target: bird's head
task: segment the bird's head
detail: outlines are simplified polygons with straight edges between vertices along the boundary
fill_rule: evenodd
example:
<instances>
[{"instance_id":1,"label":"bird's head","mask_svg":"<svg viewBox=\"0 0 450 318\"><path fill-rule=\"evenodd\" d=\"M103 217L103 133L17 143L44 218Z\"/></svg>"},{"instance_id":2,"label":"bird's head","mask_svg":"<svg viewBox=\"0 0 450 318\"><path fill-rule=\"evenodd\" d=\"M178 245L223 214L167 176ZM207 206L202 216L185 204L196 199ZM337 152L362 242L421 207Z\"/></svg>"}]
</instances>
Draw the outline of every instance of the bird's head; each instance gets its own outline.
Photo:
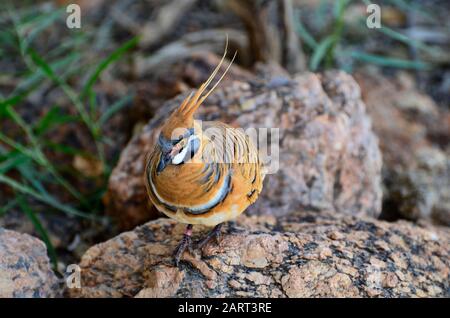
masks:
<instances>
[{"instance_id":1,"label":"bird's head","mask_svg":"<svg viewBox=\"0 0 450 318\"><path fill-rule=\"evenodd\" d=\"M201 146L201 129L196 126L194 119L195 112L205 99L210 95L220 82L228 71L237 54L235 53L231 61L222 75L212 87L209 91L205 92L215 77L223 63L227 53L227 48L228 42L227 40L224 53L221 60L210 76L200 87L195 93L191 93L171 115L163 127L159 136L157 145L160 151L160 159L155 171L159 174L169 165L178 165L186 162L192 158L199 150Z\"/></svg>"},{"instance_id":2,"label":"bird's head","mask_svg":"<svg viewBox=\"0 0 450 318\"><path fill-rule=\"evenodd\" d=\"M197 129L193 126L183 125L179 125L172 129L166 125L159 135L157 147L159 147L160 155L160 159L156 168L158 174L164 170L169 165L179 165L184 163L191 159L199 151L201 144L201 137ZM170 131L170 135L166 132Z\"/></svg>"}]
</instances>

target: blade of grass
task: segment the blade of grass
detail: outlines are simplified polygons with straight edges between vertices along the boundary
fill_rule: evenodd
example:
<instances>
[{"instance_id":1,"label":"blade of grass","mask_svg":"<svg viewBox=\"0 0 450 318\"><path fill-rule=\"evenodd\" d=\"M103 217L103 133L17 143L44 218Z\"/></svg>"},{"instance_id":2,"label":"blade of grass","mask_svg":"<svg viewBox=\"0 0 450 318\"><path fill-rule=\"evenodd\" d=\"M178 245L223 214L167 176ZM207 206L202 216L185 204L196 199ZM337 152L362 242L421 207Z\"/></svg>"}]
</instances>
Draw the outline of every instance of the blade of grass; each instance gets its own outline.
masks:
<instances>
[{"instance_id":1,"label":"blade of grass","mask_svg":"<svg viewBox=\"0 0 450 318\"><path fill-rule=\"evenodd\" d=\"M317 6L315 6L314 13L314 19L312 19L312 23L314 24L315 28L316 29L321 30L325 28L327 23L327 14L330 0L320 0Z\"/></svg>"},{"instance_id":2,"label":"blade of grass","mask_svg":"<svg viewBox=\"0 0 450 318\"><path fill-rule=\"evenodd\" d=\"M46 245L48 254L54 270L57 270L57 256L56 251L52 243L46 230L35 213L25 201L22 196L19 196L18 201L19 206L32 223L36 231L39 235L42 240Z\"/></svg>"},{"instance_id":3,"label":"blade of grass","mask_svg":"<svg viewBox=\"0 0 450 318\"><path fill-rule=\"evenodd\" d=\"M106 123L108 119L114 115L116 113L125 107L133 100L134 94L130 94L123 97L117 101L112 105L103 113L98 122L98 126L101 127Z\"/></svg>"},{"instance_id":4,"label":"blade of grass","mask_svg":"<svg viewBox=\"0 0 450 318\"><path fill-rule=\"evenodd\" d=\"M86 110L83 104L74 90L55 74L51 68L34 50L29 50L32 59L44 72L52 81L60 87L69 99L74 105L81 117L84 123L88 128L90 132L94 139L98 155L101 162L105 165L104 151L104 147L99 141L99 135L100 130L96 124L89 115Z\"/></svg>"},{"instance_id":5,"label":"blade of grass","mask_svg":"<svg viewBox=\"0 0 450 318\"><path fill-rule=\"evenodd\" d=\"M68 115L61 114L61 108L55 105L48 110L43 117L42 116L36 125L35 124L34 130L38 136L43 134L47 132L52 128L57 125L69 123L78 121L79 117L78 116Z\"/></svg>"},{"instance_id":6,"label":"blade of grass","mask_svg":"<svg viewBox=\"0 0 450 318\"><path fill-rule=\"evenodd\" d=\"M20 26L21 24L21 18L18 16L13 8L8 8L8 13L12 22L13 30L15 32L18 44L18 51L19 51L22 58L23 63L24 62L28 69L32 70L33 69L32 64L29 58L26 53L27 49L27 44L24 36Z\"/></svg>"},{"instance_id":7,"label":"blade of grass","mask_svg":"<svg viewBox=\"0 0 450 318\"><path fill-rule=\"evenodd\" d=\"M294 19L295 27L297 33L305 44L307 44L313 51L318 46L317 42L311 34L310 34L301 21L300 10L296 10L296 18Z\"/></svg>"},{"instance_id":8,"label":"blade of grass","mask_svg":"<svg viewBox=\"0 0 450 318\"><path fill-rule=\"evenodd\" d=\"M88 153L84 151L67 145L55 143L53 143L49 141L43 141L44 145L53 150L57 152L69 155L77 155L88 156Z\"/></svg>"},{"instance_id":9,"label":"blade of grass","mask_svg":"<svg viewBox=\"0 0 450 318\"><path fill-rule=\"evenodd\" d=\"M9 48L14 48L16 44L16 39L14 33L9 28L5 28L7 29L0 30L0 43L2 43L2 49L6 48L11 49Z\"/></svg>"},{"instance_id":10,"label":"blade of grass","mask_svg":"<svg viewBox=\"0 0 450 318\"><path fill-rule=\"evenodd\" d=\"M39 145L37 140L32 132L31 128L23 119L11 106L7 106L5 110L5 111L9 118L13 120L25 133L27 137L35 149L34 148L34 152L38 154L38 156L40 156Z\"/></svg>"},{"instance_id":11,"label":"blade of grass","mask_svg":"<svg viewBox=\"0 0 450 318\"><path fill-rule=\"evenodd\" d=\"M22 184L4 175L0 175L0 182L9 186L13 189L23 194L28 195L39 201L44 203L50 206L67 214L68 215L81 217L89 219L97 219L97 218L89 214L80 211L70 206L61 203L51 196L42 195L37 192L29 187Z\"/></svg>"},{"instance_id":12,"label":"blade of grass","mask_svg":"<svg viewBox=\"0 0 450 318\"><path fill-rule=\"evenodd\" d=\"M6 100L0 101L0 113L4 112L4 108L8 106L13 106L19 103L23 100L43 83L42 78L45 76L41 70L31 72L30 76L18 85ZM75 52L63 58L52 63L51 66L56 70L64 68L69 64L76 61L80 58L80 54Z\"/></svg>"},{"instance_id":13,"label":"blade of grass","mask_svg":"<svg viewBox=\"0 0 450 318\"><path fill-rule=\"evenodd\" d=\"M403 0L389 0L392 4L396 6L400 9L405 11L412 10L416 12L424 17L429 19L433 19L432 15L428 12L425 9L421 4L416 1L412 2L414 1L407 2Z\"/></svg>"},{"instance_id":14,"label":"blade of grass","mask_svg":"<svg viewBox=\"0 0 450 318\"><path fill-rule=\"evenodd\" d=\"M49 12L45 14L37 15L38 18L28 27L30 31L28 35L25 39L26 48L30 46L30 45L39 34L51 26L55 22L60 18L62 18L62 14L65 12L65 8L58 8Z\"/></svg>"},{"instance_id":15,"label":"blade of grass","mask_svg":"<svg viewBox=\"0 0 450 318\"><path fill-rule=\"evenodd\" d=\"M352 51L350 54L352 58L361 61L385 67L392 67L408 69L426 70L431 68L430 65L423 62L417 61L406 60L397 58L387 57L378 55L370 54L363 52L356 51Z\"/></svg>"},{"instance_id":16,"label":"blade of grass","mask_svg":"<svg viewBox=\"0 0 450 318\"><path fill-rule=\"evenodd\" d=\"M52 174L56 181L64 187L67 191L84 204L86 204L86 201L83 197L80 192L73 187L62 177L54 166L47 158L43 152L39 143L37 139L34 135L31 128L22 118L11 106L6 107L6 112L10 117L25 133L30 142L36 157L37 157L44 167Z\"/></svg>"},{"instance_id":17,"label":"blade of grass","mask_svg":"<svg viewBox=\"0 0 450 318\"><path fill-rule=\"evenodd\" d=\"M318 68L321 62L331 47L334 41L334 37L331 35L329 35L321 41L320 42L315 49L310 59L310 69L315 72Z\"/></svg>"},{"instance_id":18,"label":"blade of grass","mask_svg":"<svg viewBox=\"0 0 450 318\"><path fill-rule=\"evenodd\" d=\"M27 165L27 161L33 160L33 161L37 162L40 160L35 157L34 153L30 151L32 154L25 153L27 152L20 150L24 147L20 144L16 144L16 148L13 148L15 152L11 151L8 155L2 155L5 157L11 156L15 154L23 156L23 160L17 159L17 161L8 162L8 161L4 162L5 166L0 165L0 174L5 174L9 170L14 168L18 170L24 178L28 180L35 188L39 189L42 194L47 194L41 183L33 176L32 176L24 170ZM6 136L0 133L0 140ZM79 201L86 203L85 198L84 201Z\"/></svg>"},{"instance_id":19,"label":"blade of grass","mask_svg":"<svg viewBox=\"0 0 450 318\"><path fill-rule=\"evenodd\" d=\"M63 90L63 91L74 105L81 117L83 121L90 130L91 132L95 132L95 125L79 99L77 95L73 89L69 86L60 78L56 74L50 66L40 57L38 53L31 49L30 48L29 53L33 61L44 73L50 79Z\"/></svg>"},{"instance_id":20,"label":"blade of grass","mask_svg":"<svg viewBox=\"0 0 450 318\"><path fill-rule=\"evenodd\" d=\"M9 171L18 167L27 162L29 162L30 159L23 155L23 154L16 152L11 152L5 157L9 158L0 163L0 174L5 174Z\"/></svg>"},{"instance_id":21,"label":"blade of grass","mask_svg":"<svg viewBox=\"0 0 450 318\"><path fill-rule=\"evenodd\" d=\"M408 45L411 46L416 47L421 50L433 55L439 54L439 49L430 47L427 45L419 41L411 39L411 38L405 35L390 28L383 26L381 28L377 29L376 30L398 41Z\"/></svg>"},{"instance_id":22,"label":"blade of grass","mask_svg":"<svg viewBox=\"0 0 450 318\"><path fill-rule=\"evenodd\" d=\"M6 214L9 210L13 209L17 204L17 198L12 198L14 199L9 200L7 204L2 207L0 207L0 217L1 217Z\"/></svg>"},{"instance_id":23,"label":"blade of grass","mask_svg":"<svg viewBox=\"0 0 450 318\"><path fill-rule=\"evenodd\" d=\"M7 98L7 99L0 101L0 113L3 117L4 115L4 110L7 106L11 106L15 105L19 103L24 99L32 92L41 84L40 82L36 82L34 85L23 91L19 93L17 93L13 96Z\"/></svg>"},{"instance_id":24,"label":"blade of grass","mask_svg":"<svg viewBox=\"0 0 450 318\"><path fill-rule=\"evenodd\" d=\"M110 65L114 62L121 58L126 52L136 46L138 42L138 37L134 37L115 50L106 58L100 62L87 81L82 90L81 99L88 97L90 104L90 112L93 119L95 115L95 111L97 108L96 97L93 91L93 86L96 82L100 76L103 71ZM97 127L98 129L101 127Z\"/></svg>"},{"instance_id":25,"label":"blade of grass","mask_svg":"<svg viewBox=\"0 0 450 318\"><path fill-rule=\"evenodd\" d=\"M98 79L102 72L112 63L120 58L125 53L132 48L137 45L138 41L138 37L135 37L125 43L114 51L106 58L102 61L101 61L87 81L82 90L81 97L84 98L89 95L92 90L93 86Z\"/></svg>"},{"instance_id":26,"label":"blade of grass","mask_svg":"<svg viewBox=\"0 0 450 318\"><path fill-rule=\"evenodd\" d=\"M64 55L71 53L74 51L79 51L80 47L80 45L85 43L92 37L90 34L82 33L78 33L68 39L65 39L60 45L48 51L47 56L49 58L55 58L63 54Z\"/></svg>"},{"instance_id":27,"label":"blade of grass","mask_svg":"<svg viewBox=\"0 0 450 318\"><path fill-rule=\"evenodd\" d=\"M7 12L8 8L10 10L14 9L17 15L21 17L23 16L30 15L36 15L37 12L40 12L47 8L48 10L48 3L46 2L34 4L29 6L25 6L14 8L11 6L12 2L0 2L0 15L0 23L5 22L9 19L8 10Z\"/></svg>"},{"instance_id":28,"label":"blade of grass","mask_svg":"<svg viewBox=\"0 0 450 318\"><path fill-rule=\"evenodd\" d=\"M340 41L342 36L345 23L344 16L345 10L350 1L351 0L339 0L334 2L334 13L335 19L333 35L333 41L330 48L327 52L326 59L326 66L327 68L331 67L333 62L335 58L335 50L336 46Z\"/></svg>"},{"instance_id":29,"label":"blade of grass","mask_svg":"<svg viewBox=\"0 0 450 318\"><path fill-rule=\"evenodd\" d=\"M24 164L19 166L18 165L17 169L20 173L23 179L25 180L32 186L39 191L42 195L46 195L48 196L49 194L44 187L40 180L41 176L36 173L36 167L35 167L31 164Z\"/></svg>"},{"instance_id":30,"label":"blade of grass","mask_svg":"<svg viewBox=\"0 0 450 318\"><path fill-rule=\"evenodd\" d=\"M9 146L15 150L32 159L41 165L43 165L44 164L41 158L34 153L34 152L29 150L28 148L17 142L0 132L0 141L1 141Z\"/></svg>"},{"instance_id":31,"label":"blade of grass","mask_svg":"<svg viewBox=\"0 0 450 318\"><path fill-rule=\"evenodd\" d=\"M432 55L436 55L441 53L439 48L435 47L431 47L420 41L412 39L412 38L400 32L386 26L382 25L380 28L375 28L374 30L378 31L391 38L407 45L415 47L419 49ZM366 26L366 18L364 17L359 20L360 27L365 28Z\"/></svg>"}]
</instances>

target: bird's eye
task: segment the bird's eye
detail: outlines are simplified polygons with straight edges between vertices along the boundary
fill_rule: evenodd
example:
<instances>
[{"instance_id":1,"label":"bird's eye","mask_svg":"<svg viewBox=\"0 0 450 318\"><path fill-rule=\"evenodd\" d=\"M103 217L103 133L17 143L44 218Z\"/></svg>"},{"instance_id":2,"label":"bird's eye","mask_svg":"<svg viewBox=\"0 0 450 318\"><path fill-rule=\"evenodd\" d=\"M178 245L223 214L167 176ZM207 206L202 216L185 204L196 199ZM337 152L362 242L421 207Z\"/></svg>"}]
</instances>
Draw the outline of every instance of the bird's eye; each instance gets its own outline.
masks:
<instances>
[{"instance_id":1,"label":"bird's eye","mask_svg":"<svg viewBox=\"0 0 450 318\"><path fill-rule=\"evenodd\" d=\"M192 128L190 128L182 134L181 133L178 137L171 140L169 141L173 144L171 145L175 145L177 144L184 139L186 139L190 137L193 133L194 132Z\"/></svg>"}]
</instances>

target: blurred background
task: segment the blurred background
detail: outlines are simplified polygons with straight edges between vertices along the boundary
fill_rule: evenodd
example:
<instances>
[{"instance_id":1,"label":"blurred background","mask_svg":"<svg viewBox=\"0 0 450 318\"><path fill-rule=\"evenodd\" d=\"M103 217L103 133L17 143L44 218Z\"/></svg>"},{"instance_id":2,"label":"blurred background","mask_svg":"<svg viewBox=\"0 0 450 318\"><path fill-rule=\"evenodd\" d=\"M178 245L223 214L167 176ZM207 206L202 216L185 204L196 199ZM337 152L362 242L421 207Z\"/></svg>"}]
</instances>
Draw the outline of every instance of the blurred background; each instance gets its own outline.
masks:
<instances>
[{"instance_id":1,"label":"blurred background","mask_svg":"<svg viewBox=\"0 0 450 318\"><path fill-rule=\"evenodd\" d=\"M260 63L280 65L290 74L340 69L352 74L358 82L383 154L383 205L381 218L391 221L403 218L415 221L427 220L440 225L450 225L450 215L450 146L450 67L450 2L446 0L397 0L375 1L381 7L381 28L369 29L366 24L369 1L329 0L117 0L39 1L3 0L0 4L0 226L39 236L46 244L54 266L77 261L87 248L116 234L118 230L114 222L105 215L103 199L110 174L127 142L151 118L162 103L198 85L203 74L196 73L203 65L191 69L182 62L189 56L211 52L221 55L227 33L232 51L238 50L236 64L250 72ZM66 24L68 3L77 3L81 9L81 28L69 29Z\"/></svg>"}]
</instances>

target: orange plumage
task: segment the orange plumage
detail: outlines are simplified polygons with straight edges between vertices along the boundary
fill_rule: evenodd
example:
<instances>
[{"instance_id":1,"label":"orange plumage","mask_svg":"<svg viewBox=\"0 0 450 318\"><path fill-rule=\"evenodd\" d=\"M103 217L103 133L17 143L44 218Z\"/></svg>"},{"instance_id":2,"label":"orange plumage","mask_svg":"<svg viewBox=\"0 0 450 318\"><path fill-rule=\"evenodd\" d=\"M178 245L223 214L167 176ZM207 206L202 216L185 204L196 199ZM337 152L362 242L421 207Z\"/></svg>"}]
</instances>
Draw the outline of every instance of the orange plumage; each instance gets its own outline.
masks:
<instances>
[{"instance_id":1,"label":"orange plumage","mask_svg":"<svg viewBox=\"0 0 450 318\"><path fill-rule=\"evenodd\" d=\"M237 217L251 204L255 202L261 190L264 177L263 168L259 160L258 151L248 136L241 130L233 128L223 123L217 122L199 123L194 120L194 113L219 83L231 65L232 61L224 73L215 84L207 93L203 94L216 75L226 56L226 50L219 64L208 79L195 93L188 96L179 107L171 115L163 127L157 144L149 155L147 160L145 172L145 181L150 199L157 208L169 217L183 223L189 224L184 241L190 240L190 229L193 224L201 224L209 226L215 226L220 230L220 224ZM176 259L177 263L181 254L180 247L177 251Z\"/></svg>"}]
</instances>

